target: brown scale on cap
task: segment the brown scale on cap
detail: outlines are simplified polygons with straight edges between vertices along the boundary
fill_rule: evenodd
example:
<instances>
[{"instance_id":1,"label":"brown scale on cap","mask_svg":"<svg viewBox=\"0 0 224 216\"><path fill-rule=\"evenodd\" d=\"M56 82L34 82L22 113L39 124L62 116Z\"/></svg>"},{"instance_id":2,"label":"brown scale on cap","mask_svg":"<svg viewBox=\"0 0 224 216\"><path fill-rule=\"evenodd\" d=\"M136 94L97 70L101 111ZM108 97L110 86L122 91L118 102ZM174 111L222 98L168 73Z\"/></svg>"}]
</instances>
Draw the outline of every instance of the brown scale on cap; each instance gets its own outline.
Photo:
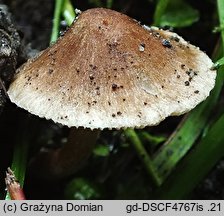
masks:
<instances>
[{"instance_id":1,"label":"brown scale on cap","mask_svg":"<svg viewBox=\"0 0 224 216\"><path fill-rule=\"evenodd\" d=\"M34 60L29 61L19 69L8 91L9 96L12 102L34 114L69 126L93 128L114 128L141 127L157 124L168 116L173 115L179 115L188 111L194 107L208 96L215 83L216 72L211 70L212 62L207 55L194 46L188 43L177 34L155 28L142 26L132 19L125 15L108 9L98 8L84 11L72 26L55 44L44 51ZM189 75L185 72L189 70L197 71L197 76L193 76L189 82ZM39 75L35 76L37 69Z\"/></svg>"}]
</instances>

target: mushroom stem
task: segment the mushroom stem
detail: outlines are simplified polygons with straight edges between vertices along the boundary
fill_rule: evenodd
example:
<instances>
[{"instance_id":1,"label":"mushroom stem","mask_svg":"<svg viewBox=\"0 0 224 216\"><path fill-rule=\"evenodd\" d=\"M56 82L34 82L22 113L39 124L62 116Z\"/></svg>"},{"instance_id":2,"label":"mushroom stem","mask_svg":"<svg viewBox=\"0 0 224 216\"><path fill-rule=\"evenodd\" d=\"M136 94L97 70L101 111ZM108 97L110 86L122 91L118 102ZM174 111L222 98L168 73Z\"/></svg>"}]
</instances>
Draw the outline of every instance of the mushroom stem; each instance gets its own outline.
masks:
<instances>
[{"instance_id":1,"label":"mushroom stem","mask_svg":"<svg viewBox=\"0 0 224 216\"><path fill-rule=\"evenodd\" d=\"M71 128L67 143L63 147L53 151L41 152L37 157L32 165L32 170L34 165L34 167L39 169L41 173L37 173L43 175L50 179L53 178L63 178L68 176L72 174L80 168L85 163L87 159L90 155L96 142L96 140L99 134L99 130L94 130L79 128Z\"/></svg>"}]
</instances>

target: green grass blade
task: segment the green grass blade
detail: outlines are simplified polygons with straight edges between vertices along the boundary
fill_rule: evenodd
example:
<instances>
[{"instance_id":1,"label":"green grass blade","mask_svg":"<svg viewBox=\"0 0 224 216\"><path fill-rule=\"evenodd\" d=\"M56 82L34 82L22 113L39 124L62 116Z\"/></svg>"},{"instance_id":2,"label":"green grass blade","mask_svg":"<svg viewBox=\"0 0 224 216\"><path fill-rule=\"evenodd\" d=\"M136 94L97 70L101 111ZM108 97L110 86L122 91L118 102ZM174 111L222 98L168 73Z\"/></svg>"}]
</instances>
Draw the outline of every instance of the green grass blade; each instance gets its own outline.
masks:
<instances>
[{"instance_id":1,"label":"green grass blade","mask_svg":"<svg viewBox=\"0 0 224 216\"><path fill-rule=\"evenodd\" d=\"M181 199L186 198L189 192L193 190L195 186L200 182L209 171L224 155L224 144L223 146L224 140L224 113L214 125L211 128L207 134L188 156L183 161L177 168L174 173L170 177L166 183L159 190L157 194L157 198L162 199Z\"/></svg>"},{"instance_id":2,"label":"green grass blade","mask_svg":"<svg viewBox=\"0 0 224 216\"><path fill-rule=\"evenodd\" d=\"M65 0L62 11L63 13L63 18L64 16L66 23L67 21L68 26L70 26L74 20L76 16L76 14L74 9L70 1L71 0Z\"/></svg>"},{"instance_id":3,"label":"green grass blade","mask_svg":"<svg viewBox=\"0 0 224 216\"><path fill-rule=\"evenodd\" d=\"M224 43L224 27L223 29L224 25L224 1L222 0L217 0L217 5L219 17L220 26L221 28L221 34L222 40Z\"/></svg>"},{"instance_id":4,"label":"green grass blade","mask_svg":"<svg viewBox=\"0 0 224 216\"><path fill-rule=\"evenodd\" d=\"M53 24L52 32L50 42L51 44L55 42L56 42L56 41L58 37L59 32L60 18L62 9L64 2L64 0L56 0L55 5L54 15Z\"/></svg>"},{"instance_id":5,"label":"green grass blade","mask_svg":"<svg viewBox=\"0 0 224 216\"><path fill-rule=\"evenodd\" d=\"M146 169L147 173L148 173L155 185L159 185L161 184L161 180L157 174L157 173L152 163L152 161L144 147L141 142L136 133L133 129L126 129L124 132L125 136L129 139L135 149L138 156L144 165Z\"/></svg>"}]
</instances>

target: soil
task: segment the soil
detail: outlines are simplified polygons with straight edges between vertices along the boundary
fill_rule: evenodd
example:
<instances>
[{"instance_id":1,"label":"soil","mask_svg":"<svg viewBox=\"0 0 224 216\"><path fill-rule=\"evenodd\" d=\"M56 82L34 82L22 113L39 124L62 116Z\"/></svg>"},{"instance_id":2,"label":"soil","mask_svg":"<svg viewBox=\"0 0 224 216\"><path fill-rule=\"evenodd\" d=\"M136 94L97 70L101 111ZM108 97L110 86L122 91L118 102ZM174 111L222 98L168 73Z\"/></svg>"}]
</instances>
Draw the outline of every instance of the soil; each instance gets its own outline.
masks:
<instances>
[{"instance_id":1,"label":"soil","mask_svg":"<svg viewBox=\"0 0 224 216\"><path fill-rule=\"evenodd\" d=\"M17 67L36 52L35 50L39 51L49 46L49 40L51 32L54 0L2 0L0 2L7 5L12 15L19 37L12 27L10 31L6 26L5 29L13 37L16 42L13 46L14 51L14 55L10 60L8 67L10 66L10 74L1 77L5 82L10 80L15 68ZM4 180L4 172L11 163L13 148L13 144L20 134L18 128L31 116L24 111L16 107L8 101L0 118L0 141L6 145L0 145L0 150L1 154L0 159L0 179L1 191L3 190ZM210 55L215 44L216 40L216 36L210 33L213 23L209 22L210 17L208 17L207 12L210 8L203 8L197 1L191 1L195 8L200 8L202 20L202 25L195 24L188 28L177 31L193 43L199 46ZM219 162L203 181L199 185L192 194L192 199L224 199L224 160ZM58 186L52 187L52 183L40 183L38 179L34 178L28 173L26 181L26 193L29 199L61 199L63 191L63 182ZM122 0L114 5L114 9L121 10L125 13L147 24L151 23L154 9L150 1L133 1L135 0L128 1ZM46 123L46 121L32 116L31 122L35 123L35 127L39 128L38 133L33 137L40 137L40 134L48 128L48 134L39 142L61 140L63 135L67 133L67 129L62 129L61 127L50 122ZM84 10L94 6L83 0L77 0L74 4L79 9ZM1 97L5 93L0 90L0 106L6 101L5 97ZM178 118L171 121L173 126L168 129L175 127L179 120ZM165 124L154 130L168 130ZM32 155L36 151L35 147L30 154ZM3 157L2 151L7 158ZM1 13L0 15L0 26L1 24ZM211 3L211 7L215 5Z\"/></svg>"}]
</instances>

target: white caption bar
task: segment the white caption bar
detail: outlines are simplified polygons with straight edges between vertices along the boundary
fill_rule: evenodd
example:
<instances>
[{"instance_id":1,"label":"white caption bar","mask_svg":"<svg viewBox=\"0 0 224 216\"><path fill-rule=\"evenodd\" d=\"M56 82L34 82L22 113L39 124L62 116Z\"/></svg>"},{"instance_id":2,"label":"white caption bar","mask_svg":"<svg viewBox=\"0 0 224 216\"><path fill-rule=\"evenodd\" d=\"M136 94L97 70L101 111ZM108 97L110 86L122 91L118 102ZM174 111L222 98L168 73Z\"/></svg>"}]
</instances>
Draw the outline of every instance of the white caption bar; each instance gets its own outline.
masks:
<instances>
[{"instance_id":1,"label":"white caption bar","mask_svg":"<svg viewBox=\"0 0 224 216\"><path fill-rule=\"evenodd\" d=\"M200 215L207 216L219 216L224 215L224 200L220 201L204 200L205 201L197 200L186 200L182 201L176 200L177 201L171 200L173 201L166 200L162 201L156 200L137 201L131 200L130 201L124 200L102 200L94 201L96 200L80 201L53 201L30 201L0 201L0 216L8 215L31 216L35 215L39 216L44 215L57 216L61 215L90 216L126 216L162 216L169 215L176 216L174 215L183 216L187 215L191 216L193 215L195 216Z\"/></svg>"}]
</instances>

